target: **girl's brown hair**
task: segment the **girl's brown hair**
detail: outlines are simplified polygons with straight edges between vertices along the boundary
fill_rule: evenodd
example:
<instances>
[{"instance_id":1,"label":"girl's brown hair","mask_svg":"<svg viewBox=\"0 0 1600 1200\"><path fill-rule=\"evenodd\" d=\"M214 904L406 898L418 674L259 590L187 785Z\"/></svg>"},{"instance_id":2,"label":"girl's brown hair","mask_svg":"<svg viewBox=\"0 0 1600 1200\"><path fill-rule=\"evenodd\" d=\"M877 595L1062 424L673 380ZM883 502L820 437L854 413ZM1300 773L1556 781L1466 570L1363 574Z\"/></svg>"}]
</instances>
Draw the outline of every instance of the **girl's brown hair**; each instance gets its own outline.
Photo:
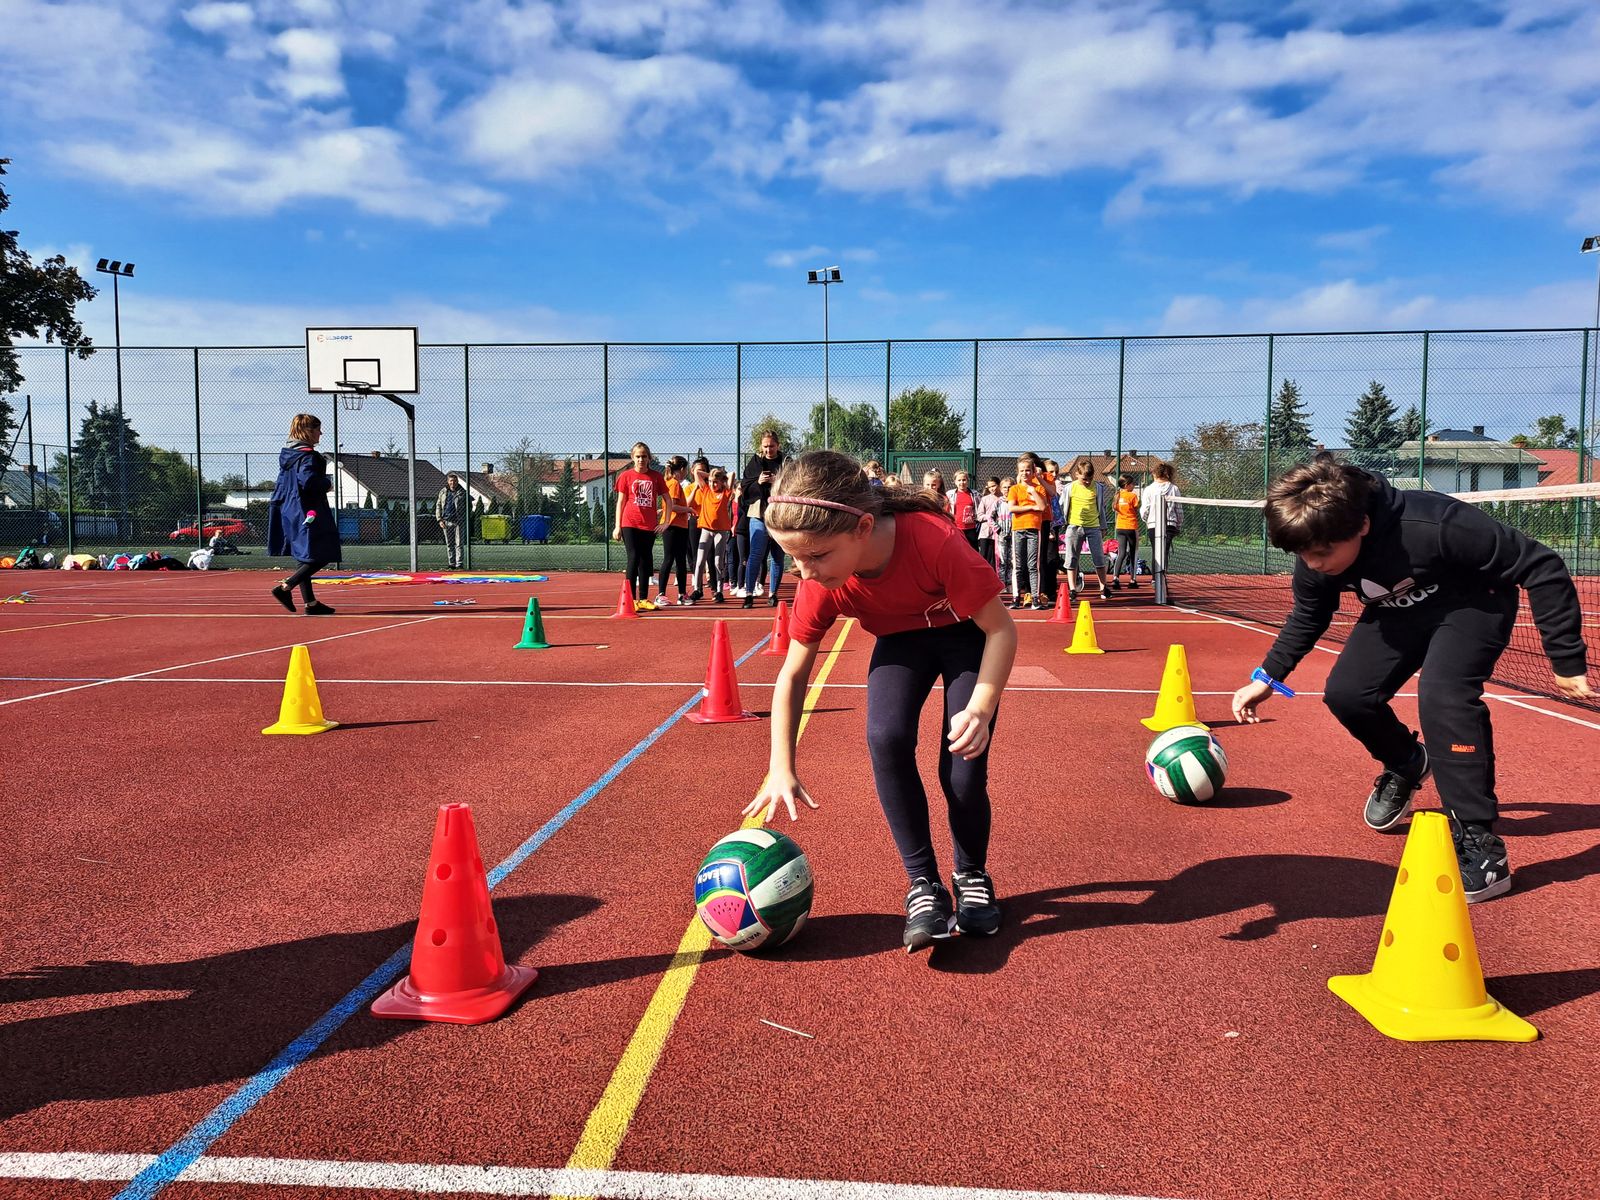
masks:
<instances>
[{"instance_id":1,"label":"girl's brown hair","mask_svg":"<svg viewBox=\"0 0 1600 1200\"><path fill-rule=\"evenodd\" d=\"M294 441L308 441L311 434L321 430L321 419L315 415L306 413L298 413L292 419L289 428L289 438Z\"/></svg>"},{"instance_id":2,"label":"girl's brown hair","mask_svg":"<svg viewBox=\"0 0 1600 1200\"><path fill-rule=\"evenodd\" d=\"M1173 480L1173 469L1170 463L1164 462L1158 462L1153 470L1153 474L1156 479L1165 482L1169 482Z\"/></svg>"},{"instance_id":3,"label":"girl's brown hair","mask_svg":"<svg viewBox=\"0 0 1600 1200\"><path fill-rule=\"evenodd\" d=\"M1096 469L1092 461L1083 458L1075 466L1075 471L1079 474L1081 482L1087 485L1095 481Z\"/></svg>"},{"instance_id":4,"label":"girl's brown hair","mask_svg":"<svg viewBox=\"0 0 1600 1200\"><path fill-rule=\"evenodd\" d=\"M1122 490L1127 490L1131 488L1131 480L1127 475L1118 476L1117 483L1118 488Z\"/></svg>"},{"instance_id":5,"label":"girl's brown hair","mask_svg":"<svg viewBox=\"0 0 1600 1200\"><path fill-rule=\"evenodd\" d=\"M838 451L810 451L787 461L772 486L772 497L791 496L846 505L881 520L883 516L909 512L927 512L949 520L941 498L921 488L878 489L871 486L859 461ZM855 529L860 518L853 513L814 505L768 500L765 510L765 524L776 532L821 537L837 535Z\"/></svg>"},{"instance_id":6,"label":"girl's brown hair","mask_svg":"<svg viewBox=\"0 0 1600 1200\"><path fill-rule=\"evenodd\" d=\"M1269 539L1274 546L1291 554L1344 541L1359 534L1376 484L1375 477L1355 466L1338 461L1325 451L1307 463L1289 470L1269 487L1264 511Z\"/></svg>"}]
</instances>

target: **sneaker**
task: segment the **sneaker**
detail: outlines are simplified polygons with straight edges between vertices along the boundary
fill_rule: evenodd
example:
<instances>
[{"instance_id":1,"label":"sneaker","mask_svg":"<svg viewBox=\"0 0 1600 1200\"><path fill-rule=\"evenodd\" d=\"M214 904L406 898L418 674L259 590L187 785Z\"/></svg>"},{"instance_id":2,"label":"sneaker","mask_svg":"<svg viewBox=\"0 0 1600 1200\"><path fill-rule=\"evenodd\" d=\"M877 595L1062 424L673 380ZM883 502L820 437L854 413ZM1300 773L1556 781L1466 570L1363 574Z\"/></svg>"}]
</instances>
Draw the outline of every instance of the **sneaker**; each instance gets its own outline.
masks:
<instances>
[{"instance_id":1,"label":"sneaker","mask_svg":"<svg viewBox=\"0 0 1600 1200\"><path fill-rule=\"evenodd\" d=\"M747 597L747 590L742 587L734 587L730 593L733 597L742 599Z\"/></svg>"},{"instance_id":2,"label":"sneaker","mask_svg":"<svg viewBox=\"0 0 1600 1200\"><path fill-rule=\"evenodd\" d=\"M1100 599L1103 601L1109 601L1111 598L1110 592L1106 586L1102 585L1100 589Z\"/></svg>"},{"instance_id":3,"label":"sneaker","mask_svg":"<svg viewBox=\"0 0 1600 1200\"><path fill-rule=\"evenodd\" d=\"M1079 593L1079 589L1073 587L1069 587L1068 594L1070 604L1075 606L1078 600Z\"/></svg>"},{"instance_id":4,"label":"sneaker","mask_svg":"<svg viewBox=\"0 0 1600 1200\"><path fill-rule=\"evenodd\" d=\"M1122 587L1120 580L1113 580L1110 585L1111 589L1120 591Z\"/></svg>"},{"instance_id":5,"label":"sneaker","mask_svg":"<svg viewBox=\"0 0 1600 1200\"><path fill-rule=\"evenodd\" d=\"M295 605L291 593L287 588L280 584L271 589L272 597L292 614L296 611Z\"/></svg>"},{"instance_id":6,"label":"sneaker","mask_svg":"<svg viewBox=\"0 0 1600 1200\"><path fill-rule=\"evenodd\" d=\"M333 615L336 610L319 601L315 600L306 605L304 611L305 615Z\"/></svg>"},{"instance_id":7,"label":"sneaker","mask_svg":"<svg viewBox=\"0 0 1600 1200\"><path fill-rule=\"evenodd\" d=\"M640 600L635 602L634 609L636 613L643 612L650 612L656 610L656 605L647 600Z\"/></svg>"},{"instance_id":8,"label":"sneaker","mask_svg":"<svg viewBox=\"0 0 1600 1200\"><path fill-rule=\"evenodd\" d=\"M1033 611L1048 611L1050 607L1042 598L1035 597L1030 606Z\"/></svg>"},{"instance_id":9,"label":"sneaker","mask_svg":"<svg viewBox=\"0 0 1600 1200\"><path fill-rule=\"evenodd\" d=\"M1032 593L1024 593L1021 598L1020 604L1025 607L1033 605L1034 599Z\"/></svg>"},{"instance_id":10,"label":"sneaker","mask_svg":"<svg viewBox=\"0 0 1600 1200\"><path fill-rule=\"evenodd\" d=\"M1023 606L1022 602L1017 599L1012 599L1007 606L1011 610L1021 610Z\"/></svg>"},{"instance_id":11,"label":"sneaker","mask_svg":"<svg viewBox=\"0 0 1600 1200\"><path fill-rule=\"evenodd\" d=\"M741 608L746 609L752 609L754 606L754 599L753 595L745 595L741 602Z\"/></svg>"},{"instance_id":12,"label":"sneaker","mask_svg":"<svg viewBox=\"0 0 1600 1200\"><path fill-rule=\"evenodd\" d=\"M1469 904L1487 900L1510 891L1511 873L1503 840L1485 826L1458 822L1451 819L1452 835L1462 878L1464 898Z\"/></svg>"},{"instance_id":13,"label":"sneaker","mask_svg":"<svg viewBox=\"0 0 1600 1200\"><path fill-rule=\"evenodd\" d=\"M1366 801L1364 812L1364 822L1375 831L1387 831L1398 825L1410 812L1416 792L1431 774L1431 766L1425 748L1419 742L1418 751L1422 758L1421 768L1414 779L1402 774L1386 770L1375 779L1373 789Z\"/></svg>"},{"instance_id":14,"label":"sneaker","mask_svg":"<svg viewBox=\"0 0 1600 1200\"><path fill-rule=\"evenodd\" d=\"M683 602L692 605L698 603L703 597L703 592L697 589L684 598ZM721 599L719 594L718 599Z\"/></svg>"},{"instance_id":15,"label":"sneaker","mask_svg":"<svg viewBox=\"0 0 1600 1200\"><path fill-rule=\"evenodd\" d=\"M756 597L760 597L766 594L763 585L758 583L751 594Z\"/></svg>"},{"instance_id":16,"label":"sneaker","mask_svg":"<svg viewBox=\"0 0 1600 1200\"><path fill-rule=\"evenodd\" d=\"M963 935L993 935L999 931L1002 914L996 899L992 880L986 871L976 870L952 875L952 891L956 899L955 923L957 931Z\"/></svg>"},{"instance_id":17,"label":"sneaker","mask_svg":"<svg viewBox=\"0 0 1600 1200\"><path fill-rule=\"evenodd\" d=\"M950 933L953 906L950 893L940 883L920 877L913 882L907 894L906 903L907 920L903 936L903 943L908 952L928 947L936 939L947 938Z\"/></svg>"},{"instance_id":18,"label":"sneaker","mask_svg":"<svg viewBox=\"0 0 1600 1200\"><path fill-rule=\"evenodd\" d=\"M775 593L769 597L769 606L775 608L780 604L781 600L780 596Z\"/></svg>"},{"instance_id":19,"label":"sneaker","mask_svg":"<svg viewBox=\"0 0 1600 1200\"><path fill-rule=\"evenodd\" d=\"M1128 586L1134 589L1138 588L1141 586L1136 578L1131 580Z\"/></svg>"},{"instance_id":20,"label":"sneaker","mask_svg":"<svg viewBox=\"0 0 1600 1200\"><path fill-rule=\"evenodd\" d=\"M717 604L721 604L725 603L725 598L722 591L719 590L713 594L713 602Z\"/></svg>"}]
</instances>

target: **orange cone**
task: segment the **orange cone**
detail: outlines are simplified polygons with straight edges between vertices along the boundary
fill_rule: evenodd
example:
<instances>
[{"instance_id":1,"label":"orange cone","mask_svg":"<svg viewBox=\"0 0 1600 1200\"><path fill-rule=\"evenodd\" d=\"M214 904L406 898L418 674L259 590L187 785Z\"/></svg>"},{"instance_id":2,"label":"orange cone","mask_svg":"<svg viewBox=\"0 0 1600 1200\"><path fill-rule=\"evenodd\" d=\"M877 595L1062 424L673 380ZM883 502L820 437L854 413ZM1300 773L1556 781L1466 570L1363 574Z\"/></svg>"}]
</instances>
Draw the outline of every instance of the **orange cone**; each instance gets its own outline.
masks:
<instances>
[{"instance_id":1,"label":"orange cone","mask_svg":"<svg viewBox=\"0 0 1600 1200\"><path fill-rule=\"evenodd\" d=\"M1058 623L1069 624L1073 622L1070 594L1070 589L1058 589L1056 608L1052 616L1048 619L1047 623Z\"/></svg>"},{"instance_id":2,"label":"orange cone","mask_svg":"<svg viewBox=\"0 0 1600 1200\"><path fill-rule=\"evenodd\" d=\"M742 710L737 677L731 649L726 621L718 619L714 626L712 647L705 689L706 693L699 710L688 714L688 720L697 723L720 723L759 720L754 714Z\"/></svg>"},{"instance_id":3,"label":"orange cone","mask_svg":"<svg viewBox=\"0 0 1600 1200\"><path fill-rule=\"evenodd\" d=\"M619 618L637 619L638 614L635 608L630 586L626 580L621 585L617 608L611 617Z\"/></svg>"},{"instance_id":4,"label":"orange cone","mask_svg":"<svg viewBox=\"0 0 1600 1200\"><path fill-rule=\"evenodd\" d=\"M408 975L373 1003L371 1011L377 1017L477 1024L499 1017L537 977L535 968L505 964L469 804L450 803L440 805Z\"/></svg>"},{"instance_id":5,"label":"orange cone","mask_svg":"<svg viewBox=\"0 0 1600 1200\"><path fill-rule=\"evenodd\" d=\"M790 643L788 606L786 601L780 601L774 616L773 626L768 646L760 653L764 656L786 656Z\"/></svg>"}]
</instances>

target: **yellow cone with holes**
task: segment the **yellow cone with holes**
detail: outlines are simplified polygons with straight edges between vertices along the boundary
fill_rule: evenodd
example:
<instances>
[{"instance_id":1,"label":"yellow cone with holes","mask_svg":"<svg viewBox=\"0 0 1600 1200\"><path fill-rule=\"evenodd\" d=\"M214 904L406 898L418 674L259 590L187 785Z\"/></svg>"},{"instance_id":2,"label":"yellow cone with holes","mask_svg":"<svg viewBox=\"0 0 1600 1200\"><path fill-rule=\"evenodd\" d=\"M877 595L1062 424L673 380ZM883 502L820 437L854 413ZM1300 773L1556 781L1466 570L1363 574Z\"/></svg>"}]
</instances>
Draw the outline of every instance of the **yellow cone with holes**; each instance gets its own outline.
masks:
<instances>
[{"instance_id":1,"label":"yellow cone with holes","mask_svg":"<svg viewBox=\"0 0 1600 1200\"><path fill-rule=\"evenodd\" d=\"M1447 818L1434 811L1414 815L1372 969L1368 974L1332 977L1327 986L1388 1037L1409 1041L1468 1040L1527 1042L1538 1039L1538 1030L1487 995Z\"/></svg>"},{"instance_id":2,"label":"yellow cone with holes","mask_svg":"<svg viewBox=\"0 0 1600 1200\"><path fill-rule=\"evenodd\" d=\"M1089 600L1081 600L1079 607L1071 643L1063 652L1070 654L1104 654L1103 650L1098 647Z\"/></svg>"},{"instance_id":3,"label":"yellow cone with holes","mask_svg":"<svg viewBox=\"0 0 1600 1200\"><path fill-rule=\"evenodd\" d=\"M1180 644L1171 644L1160 685L1160 689L1154 713L1148 718L1141 719L1141 723L1154 732L1162 732L1181 726L1196 726L1202 729L1209 729L1196 715L1191 683L1187 665L1185 647Z\"/></svg>"},{"instance_id":4,"label":"yellow cone with holes","mask_svg":"<svg viewBox=\"0 0 1600 1200\"><path fill-rule=\"evenodd\" d=\"M315 735L337 727L338 723L324 718L307 645L298 645L293 647L277 722L262 731L266 735Z\"/></svg>"}]
</instances>

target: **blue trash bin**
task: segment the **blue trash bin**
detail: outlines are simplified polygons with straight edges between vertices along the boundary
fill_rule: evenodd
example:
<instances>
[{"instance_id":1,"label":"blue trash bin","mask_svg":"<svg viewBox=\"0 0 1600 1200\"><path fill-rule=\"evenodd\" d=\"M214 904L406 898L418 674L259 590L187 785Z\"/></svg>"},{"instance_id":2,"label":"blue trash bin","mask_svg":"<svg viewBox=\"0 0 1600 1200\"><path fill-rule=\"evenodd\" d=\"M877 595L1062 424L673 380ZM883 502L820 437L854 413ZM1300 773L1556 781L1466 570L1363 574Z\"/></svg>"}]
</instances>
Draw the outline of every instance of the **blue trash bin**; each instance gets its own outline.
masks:
<instances>
[{"instance_id":1,"label":"blue trash bin","mask_svg":"<svg viewBox=\"0 0 1600 1200\"><path fill-rule=\"evenodd\" d=\"M520 526L520 535L522 542L526 543L530 542L547 543L549 538L550 526L549 518L542 514L532 514L522 518Z\"/></svg>"}]
</instances>

